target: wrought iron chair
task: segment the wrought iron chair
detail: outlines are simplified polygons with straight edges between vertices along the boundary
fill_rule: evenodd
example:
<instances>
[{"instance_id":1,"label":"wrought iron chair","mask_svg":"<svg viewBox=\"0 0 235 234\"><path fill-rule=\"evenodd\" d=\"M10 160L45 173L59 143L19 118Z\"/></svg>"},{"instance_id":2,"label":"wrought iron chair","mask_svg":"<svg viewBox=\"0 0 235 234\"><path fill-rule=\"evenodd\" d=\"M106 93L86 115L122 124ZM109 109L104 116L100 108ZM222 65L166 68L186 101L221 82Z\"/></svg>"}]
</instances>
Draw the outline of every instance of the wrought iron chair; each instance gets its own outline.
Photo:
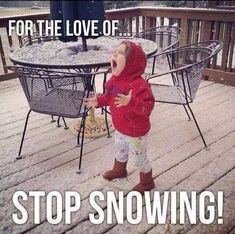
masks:
<instances>
[{"instance_id":1,"label":"wrought iron chair","mask_svg":"<svg viewBox=\"0 0 235 234\"><path fill-rule=\"evenodd\" d=\"M38 44L43 43L49 41L55 41L59 39L59 38L55 36L47 35L43 30L42 34L40 34L36 31L30 36L22 36L21 41L21 47L24 46L30 46L34 44ZM62 118L64 125L64 129L67 130L68 128L64 117L60 116L58 116L57 120L56 120L55 120L53 115L51 115L51 122L55 122L57 121L57 127L61 127L60 123L60 119ZM107 118L107 113L110 114L110 113L107 109L107 107L103 107L101 113L104 114L105 114L105 118ZM91 90L95 91L95 80L94 78L93 83L91 89ZM104 89L104 85L106 81L106 75L103 80L103 91ZM85 70L86 72L91 69L81 69L78 71L83 71ZM111 137L109 129L107 132L108 134L108 138Z\"/></svg>"},{"instance_id":2,"label":"wrought iron chair","mask_svg":"<svg viewBox=\"0 0 235 234\"><path fill-rule=\"evenodd\" d=\"M44 43L45 42L50 41L54 40L52 41L58 40L58 37L48 35L47 36L43 30L43 32L41 36L37 31L34 31L32 35L22 36L20 42L20 47L33 45L34 44ZM57 122L57 127L61 127L60 120L62 118L64 125L64 129L67 130L68 128L67 124L66 123L65 118L60 116L57 117L57 120L55 120L53 115L51 115L51 122Z\"/></svg>"},{"instance_id":3,"label":"wrought iron chair","mask_svg":"<svg viewBox=\"0 0 235 234\"><path fill-rule=\"evenodd\" d=\"M134 37L142 38L151 40L157 43L158 49L156 53L154 54L159 54L167 50L177 48L179 45L180 39L182 38L182 34L183 30L176 26L159 26L151 28L150 28L136 34ZM154 59L154 55L148 58L147 71L151 70L153 73L155 63L153 57Z\"/></svg>"},{"instance_id":4,"label":"wrought iron chair","mask_svg":"<svg viewBox=\"0 0 235 234\"><path fill-rule=\"evenodd\" d=\"M147 81L150 83L156 102L159 102L172 104L183 105L189 119L190 121L190 116L187 110L186 106L187 106L192 116L204 144L205 148L207 148L207 145L191 108L189 104L193 102L196 94L199 87L203 72L209 63L212 57L214 57L222 48L222 43L218 41L210 41L208 42L202 42L190 45L188 45L175 49L166 51L160 54L154 56L154 61L156 66L160 66L168 64L165 68L165 72L157 75L153 70L153 73L147 77ZM170 78L170 84L161 84L157 83L160 77L166 77ZM158 71L160 69L155 69Z\"/></svg>"},{"instance_id":5,"label":"wrought iron chair","mask_svg":"<svg viewBox=\"0 0 235 234\"><path fill-rule=\"evenodd\" d=\"M106 78L108 70L90 73L70 72L63 70L54 70L21 66L6 66L11 70L15 71L18 76L30 108L27 115L19 151L19 153L16 159L22 159L21 152L24 140L26 130L30 113L34 111L38 113L61 117L72 118L81 118L81 122L77 137L77 146L80 146L79 173L81 172L81 167L84 139L85 123L88 111L87 107L84 105L83 98L89 96L90 87L96 75L101 74ZM106 126L108 129L107 115L105 115ZM81 138L81 144L80 141L80 136Z\"/></svg>"}]
</instances>

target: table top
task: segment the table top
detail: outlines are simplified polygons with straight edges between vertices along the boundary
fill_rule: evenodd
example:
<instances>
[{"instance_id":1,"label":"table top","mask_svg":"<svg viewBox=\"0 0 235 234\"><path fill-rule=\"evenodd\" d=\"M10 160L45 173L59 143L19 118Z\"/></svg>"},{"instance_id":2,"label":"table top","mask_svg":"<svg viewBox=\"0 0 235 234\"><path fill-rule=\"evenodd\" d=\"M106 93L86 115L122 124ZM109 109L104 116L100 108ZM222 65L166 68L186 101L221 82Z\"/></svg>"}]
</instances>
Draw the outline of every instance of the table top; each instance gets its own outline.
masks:
<instances>
[{"instance_id":1,"label":"table top","mask_svg":"<svg viewBox=\"0 0 235 234\"><path fill-rule=\"evenodd\" d=\"M82 68L86 67L93 68L98 67L109 66L112 52L123 40L129 40L140 45L141 45L147 56L151 55L157 51L157 45L155 42L145 39L128 37L130 38L116 37L100 37L96 39L87 39L88 51L84 52L82 50L82 41L79 37L77 42L69 42L65 43L58 40L55 40L32 44L32 45L25 46L16 50L10 54L10 58L13 63L26 66L46 68L61 68L59 69L67 68L65 69L74 68Z\"/></svg>"}]
</instances>

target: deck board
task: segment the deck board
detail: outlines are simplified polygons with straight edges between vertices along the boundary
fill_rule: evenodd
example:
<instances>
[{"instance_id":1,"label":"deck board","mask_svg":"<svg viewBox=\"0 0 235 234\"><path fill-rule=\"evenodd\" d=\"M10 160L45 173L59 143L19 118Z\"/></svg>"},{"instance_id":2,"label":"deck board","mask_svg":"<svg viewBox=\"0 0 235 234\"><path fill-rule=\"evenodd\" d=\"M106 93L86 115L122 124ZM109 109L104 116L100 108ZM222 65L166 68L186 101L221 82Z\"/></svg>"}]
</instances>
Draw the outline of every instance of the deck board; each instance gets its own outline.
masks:
<instances>
[{"instance_id":1,"label":"deck board","mask_svg":"<svg viewBox=\"0 0 235 234\"><path fill-rule=\"evenodd\" d=\"M112 167L113 155L113 138L102 137L97 139L86 139L84 147L83 172L80 176L75 173L78 166L79 148L75 147L76 138L71 134L69 130L65 131L63 127L57 128L55 123L50 123L50 117L34 113L29 122L29 126L23 150L23 160L15 161L17 154L24 122L28 107L21 88L17 80L12 81L0 82L0 109L0 198L1 212L0 217L1 223L0 232L7 233L18 233L22 232L33 233L107 233L164 233L167 229L171 233L187 232L192 233L213 233L234 232L233 212L229 205L234 202L234 187L232 183L234 178L234 168L235 164L234 151L235 126L234 121L235 111L234 104L235 96L234 87L206 81L202 82L192 107L210 149L209 151L204 150L202 142L193 122L188 122L183 108L175 105L157 104L151 116L152 128L150 132L148 144L149 150L149 159L152 165L157 190L161 192L175 190L195 190L199 193L205 190L223 190L226 195L224 206L224 225L204 225L200 224L192 225L187 221L185 225L148 225L145 218L139 225L129 225L126 220L123 225L117 224L115 220L112 225L102 224L97 226L92 224L87 216L95 210L90 206L88 198L91 192L97 190L105 192L109 190L117 191L122 190L127 194L138 180L138 173L134 165L134 158L130 157L128 168L129 175L127 179L110 182L103 180L101 174L108 168ZM24 204L30 216L30 221L23 225L15 225L10 217L16 210L11 201L13 193L20 190L26 191L37 190L47 191L56 190L62 192L70 190L80 191L82 202L80 210L73 215L73 222L69 225L51 225L46 221L45 198L42 199L41 210L41 225L32 224L33 202L31 198ZM104 201L101 206L107 213L107 205ZM68 120L69 124L75 120Z\"/></svg>"}]
</instances>

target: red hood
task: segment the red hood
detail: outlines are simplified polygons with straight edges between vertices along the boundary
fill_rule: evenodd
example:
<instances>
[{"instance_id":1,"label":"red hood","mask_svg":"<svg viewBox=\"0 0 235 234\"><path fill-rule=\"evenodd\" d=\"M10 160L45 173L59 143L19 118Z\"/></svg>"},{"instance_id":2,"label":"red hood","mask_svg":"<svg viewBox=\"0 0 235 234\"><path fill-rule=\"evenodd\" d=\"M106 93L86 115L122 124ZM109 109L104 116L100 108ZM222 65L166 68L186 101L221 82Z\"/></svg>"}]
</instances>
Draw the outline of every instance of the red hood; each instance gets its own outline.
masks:
<instances>
[{"instance_id":1,"label":"red hood","mask_svg":"<svg viewBox=\"0 0 235 234\"><path fill-rule=\"evenodd\" d=\"M132 42L128 41L129 42L131 46L129 54L127 58L126 66L119 76L114 76L119 79L124 78L132 81L133 80L136 78L137 78L143 74L145 70L147 62L147 58L146 55L140 46Z\"/></svg>"}]
</instances>

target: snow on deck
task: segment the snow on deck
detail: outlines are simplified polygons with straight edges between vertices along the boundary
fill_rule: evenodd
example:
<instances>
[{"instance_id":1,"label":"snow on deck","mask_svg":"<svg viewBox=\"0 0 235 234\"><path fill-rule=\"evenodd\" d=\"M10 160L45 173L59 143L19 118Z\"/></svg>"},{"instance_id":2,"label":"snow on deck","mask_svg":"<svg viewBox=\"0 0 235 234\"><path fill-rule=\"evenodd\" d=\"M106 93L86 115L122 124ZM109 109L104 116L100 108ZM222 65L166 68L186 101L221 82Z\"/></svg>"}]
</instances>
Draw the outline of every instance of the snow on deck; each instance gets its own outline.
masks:
<instances>
[{"instance_id":1,"label":"snow on deck","mask_svg":"<svg viewBox=\"0 0 235 234\"><path fill-rule=\"evenodd\" d=\"M223 224L217 224L217 217L212 225L205 225L198 221L197 224L190 224L187 218L185 224L170 224L170 214L168 209L167 224L147 224L145 210L143 214L143 221L136 225L129 224L124 213L124 224L117 224L114 216L112 225L105 222L99 225L92 224L89 219L89 213L95 213L89 202L89 194L93 191L101 191L105 194L107 190L116 191L124 191L126 201L127 194L138 181L138 173L134 165L134 160L131 156L128 166L128 178L109 182L104 180L101 175L106 170L112 166L113 158L114 137L109 138L105 136L97 139L85 139L82 172L81 176L77 174L79 149L75 147L76 140L69 130L57 128L55 123L51 123L50 116L33 113L30 118L25 142L22 153L24 159L15 161L18 151L28 106L18 79L0 83L0 188L0 204L1 208L0 217L0 233L134 233L216 233L234 233L234 212L235 192L234 188L235 168L235 152L234 148L235 130L234 118L235 112L234 104L235 92L233 87L206 81L202 82L196 98L192 106L210 150L205 150L198 132L193 122L187 122L187 117L182 107L157 103L151 116L152 128L149 135L148 148L149 159L153 168L153 174L156 185L155 191L160 191L162 196L164 191L196 191L198 196L205 190L214 192L223 191L224 197ZM17 211L12 202L12 197L15 192L22 190L28 192L34 190L50 191L55 190L64 194L65 191L72 190L79 192L81 196L81 208L72 214L72 223L64 225L64 219L61 224L55 225L49 224L46 219L45 198L41 199L41 213L40 224L33 224L33 201L32 197L22 203L28 212L29 218L25 225L17 225L12 220L12 214ZM103 210L107 215L107 202L99 202ZM136 215L136 207L134 203L133 214ZM75 120L66 120L70 123Z\"/></svg>"}]
</instances>

